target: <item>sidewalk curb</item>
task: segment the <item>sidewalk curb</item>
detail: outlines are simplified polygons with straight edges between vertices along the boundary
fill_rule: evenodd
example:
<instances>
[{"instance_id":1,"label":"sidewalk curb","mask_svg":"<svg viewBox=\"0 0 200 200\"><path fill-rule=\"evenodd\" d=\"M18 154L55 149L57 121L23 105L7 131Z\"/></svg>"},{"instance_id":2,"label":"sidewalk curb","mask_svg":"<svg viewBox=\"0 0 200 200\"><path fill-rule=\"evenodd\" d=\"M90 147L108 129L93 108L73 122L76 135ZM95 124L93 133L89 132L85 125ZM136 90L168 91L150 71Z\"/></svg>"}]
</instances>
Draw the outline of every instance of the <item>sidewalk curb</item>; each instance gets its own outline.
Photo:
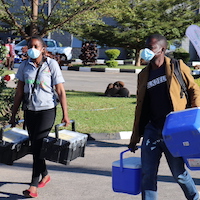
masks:
<instances>
[{"instance_id":1,"label":"sidewalk curb","mask_svg":"<svg viewBox=\"0 0 200 200\"><path fill-rule=\"evenodd\" d=\"M128 69L112 68L97 68L83 67L79 67L73 66L71 67L65 66L60 67L63 69L61 70L70 70L75 71L90 72L99 72L114 73L138 73L143 69Z\"/></svg>"},{"instance_id":2,"label":"sidewalk curb","mask_svg":"<svg viewBox=\"0 0 200 200\"><path fill-rule=\"evenodd\" d=\"M78 67L74 66L70 67L66 66L61 66L62 70L76 71L85 72L97 72L114 73L134 73L138 74L143 69L128 69L112 68L98 68L82 67ZM10 75L6 75L6 79L4 80L11 81L9 80L14 80L15 78L15 74L8 74ZM14 68L18 68L20 64L16 63L15 62ZM0 81L2 79L1 75L0 77ZM4 76L3 78L5 78Z\"/></svg>"},{"instance_id":3,"label":"sidewalk curb","mask_svg":"<svg viewBox=\"0 0 200 200\"><path fill-rule=\"evenodd\" d=\"M86 67L70 66L72 67L65 66L61 66L62 70L80 71L83 72L99 72L114 73L138 73L143 69L128 69L112 68L96 68ZM16 63L15 62L14 68L18 68L20 64Z\"/></svg>"}]
</instances>

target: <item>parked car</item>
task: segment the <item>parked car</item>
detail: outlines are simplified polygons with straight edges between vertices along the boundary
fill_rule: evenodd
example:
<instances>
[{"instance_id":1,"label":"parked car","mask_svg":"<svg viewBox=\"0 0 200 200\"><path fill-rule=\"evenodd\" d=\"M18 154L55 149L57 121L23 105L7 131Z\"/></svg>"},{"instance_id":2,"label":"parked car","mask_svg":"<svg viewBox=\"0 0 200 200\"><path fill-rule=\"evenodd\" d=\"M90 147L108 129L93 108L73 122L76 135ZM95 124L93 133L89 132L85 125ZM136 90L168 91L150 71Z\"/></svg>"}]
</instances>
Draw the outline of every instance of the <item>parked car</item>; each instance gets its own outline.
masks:
<instances>
[{"instance_id":1,"label":"parked car","mask_svg":"<svg viewBox=\"0 0 200 200\"><path fill-rule=\"evenodd\" d=\"M58 42L56 40L44 38L43 39L47 46L47 51L51 52L54 55L59 54L61 59L61 60L66 61L70 61L72 58L72 47L62 47L62 45ZM17 55L21 55L22 54L22 50L21 50L23 46L27 46L27 42L26 40L22 40L22 41L15 45L15 52Z\"/></svg>"}]
</instances>

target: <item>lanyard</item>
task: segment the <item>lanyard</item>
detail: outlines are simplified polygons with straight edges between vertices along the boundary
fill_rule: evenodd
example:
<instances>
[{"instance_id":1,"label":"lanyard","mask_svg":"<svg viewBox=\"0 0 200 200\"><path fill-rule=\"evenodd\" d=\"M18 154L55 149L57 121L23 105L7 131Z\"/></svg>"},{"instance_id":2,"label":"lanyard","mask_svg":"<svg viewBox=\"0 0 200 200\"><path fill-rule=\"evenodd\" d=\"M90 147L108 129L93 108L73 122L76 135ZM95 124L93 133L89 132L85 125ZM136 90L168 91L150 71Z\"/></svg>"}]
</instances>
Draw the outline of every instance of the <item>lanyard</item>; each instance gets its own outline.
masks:
<instances>
[{"instance_id":1,"label":"lanyard","mask_svg":"<svg viewBox=\"0 0 200 200\"><path fill-rule=\"evenodd\" d=\"M39 72L44 62L44 58L42 58L42 60L39 64L38 70L37 70L34 82L33 84L34 84L32 88L32 91L31 95L32 95L36 86L36 82L39 74Z\"/></svg>"}]
</instances>

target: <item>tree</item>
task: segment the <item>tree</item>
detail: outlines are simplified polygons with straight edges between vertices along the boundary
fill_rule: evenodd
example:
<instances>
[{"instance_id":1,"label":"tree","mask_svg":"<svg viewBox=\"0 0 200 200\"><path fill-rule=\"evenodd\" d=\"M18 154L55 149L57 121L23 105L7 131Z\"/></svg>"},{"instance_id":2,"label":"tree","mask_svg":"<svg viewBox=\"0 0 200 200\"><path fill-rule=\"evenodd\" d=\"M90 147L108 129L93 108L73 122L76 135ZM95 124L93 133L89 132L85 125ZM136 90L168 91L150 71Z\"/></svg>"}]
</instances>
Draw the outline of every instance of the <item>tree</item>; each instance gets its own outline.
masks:
<instances>
[{"instance_id":1,"label":"tree","mask_svg":"<svg viewBox=\"0 0 200 200\"><path fill-rule=\"evenodd\" d=\"M7 48L3 45L0 42L0 103L0 118L1 120L0 125L4 125L7 123L11 116L11 110L13 103L15 91L13 88L8 88L7 85L6 76L4 76L5 74L4 64L6 60L6 55L8 52ZM21 114L19 111L17 114L17 119L19 119ZM7 75L7 78L9 78L9 75Z\"/></svg>"},{"instance_id":2,"label":"tree","mask_svg":"<svg viewBox=\"0 0 200 200\"><path fill-rule=\"evenodd\" d=\"M122 0L120 7L115 11L115 15L112 15L116 22L116 25L109 25L105 23L99 24L91 24L84 28L78 32L76 32L77 37L83 38L84 37L89 40L96 40L98 44L116 47L122 47L128 49L134 49L135 53L136 65L139 66L140 64L140 51L144 46L145 39L151 34L155 33L159 33L165 36L169 40L177 39L181 39L184 37L186 28L190 25L199 21L199 16L196 11L198 11L199 5L199 1L195 0L194 1L188 0L137 0L133 1L127 0Z\"/></svg>"},{"instance_id":3,"label":"tree","mask_svg":"<svg viewBox=\"0 0 200 200\"><path fill-rule=\"evenodd\" d=\"M80 20L81 20L85 17L91 16L84 22L96 23L96 13L103 9L108 7L111 2L110 0L55 0L33 0L29 1L21 0L15 1L17 0L0 0L0 23L4 26L0 26L0 32L8 32L10 31L15 32L25 38L27 38L32 35L37 34L43 37L54 31L65 30L69 31L73 29L73 24L78 24Z\"/></svg>"}]
</instances>

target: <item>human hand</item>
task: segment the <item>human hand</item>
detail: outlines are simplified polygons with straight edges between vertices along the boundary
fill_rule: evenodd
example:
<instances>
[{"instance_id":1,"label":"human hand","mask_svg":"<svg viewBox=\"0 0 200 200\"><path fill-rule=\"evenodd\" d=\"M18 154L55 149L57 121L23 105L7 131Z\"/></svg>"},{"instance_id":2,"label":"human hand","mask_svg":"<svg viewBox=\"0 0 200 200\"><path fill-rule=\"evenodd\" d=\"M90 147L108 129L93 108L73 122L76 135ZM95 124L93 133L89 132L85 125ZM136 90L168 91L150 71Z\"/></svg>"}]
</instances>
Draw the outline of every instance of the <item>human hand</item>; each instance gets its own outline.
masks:
<instances>
[{"instance_id":1,"label":"human hand","mask_svg":"<svg viewBox=\"0 0 200 200\"><path fill-rule=\"evenodd\" d=\"M70 119L68 117L64 117L66 118L63 118L61 122L66 124L64 125L67 126L70 124Z\"/></svg>"},{"instance_id":2,"label":"human hand","mask_svg":"<svg viewBox=\"0 0 200 200\"><path fill-rule=\"evenodd\" d=\"M17 123L15 119L11 118L9 122L9 124L12 126L10 127L15 127Z\"/></svg>"},{"instance_id":3,"label":"human hand","mask_svg":"<svg viewBox=\"0 0 200 200\"><path fill-rule=\"evenodd\" d=\"M136 150L138 150L138 148L135 143L130 143L128 146L129 150L134 153L135 153Z\"/></svg>"}]
</instances>

